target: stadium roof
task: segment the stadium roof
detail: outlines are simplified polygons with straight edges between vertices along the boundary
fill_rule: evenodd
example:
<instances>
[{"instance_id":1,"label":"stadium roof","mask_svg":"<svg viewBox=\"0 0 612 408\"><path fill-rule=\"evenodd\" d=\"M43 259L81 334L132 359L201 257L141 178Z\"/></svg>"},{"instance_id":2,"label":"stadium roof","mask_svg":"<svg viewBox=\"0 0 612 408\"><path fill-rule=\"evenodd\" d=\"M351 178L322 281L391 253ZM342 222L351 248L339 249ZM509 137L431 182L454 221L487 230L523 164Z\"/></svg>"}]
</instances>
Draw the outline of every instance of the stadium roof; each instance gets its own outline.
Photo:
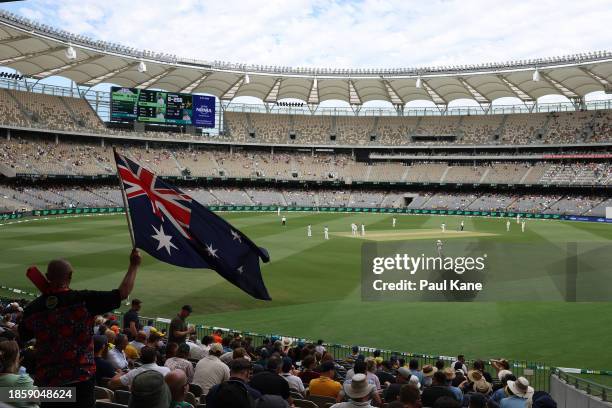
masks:
<instances>
[{"instance_id":1,"label":"stadium roof","mask_svg":"<svg viewBox=\"0 0 612 408\"><path fill-rule=\"evenodd\" d=\"M81 85L92 86L102 83L112 83L128 87L164 89L171 92L208 93L227 101L242 95L256 97L266 102L275 102L282 99L295 98L313 104L333 99L345 101L352 105L358 105L375 100L387 101L395 105L403 105L414 100L429 100L441 107L456 99L472 99L481 104L489 104L500 97L516 97L525 102L531 102L544 95L558 94L576 102L589 93L596 91L611 91L612 73L612 53L607 51L559 57L465 66L450 66L417 68L363 69L297 68L196 61L166 54L126 47L73 34L0 10L0 66L10 67L27 76L40 79L56 75L66 77Z\"/></svg>"}]
</instances>

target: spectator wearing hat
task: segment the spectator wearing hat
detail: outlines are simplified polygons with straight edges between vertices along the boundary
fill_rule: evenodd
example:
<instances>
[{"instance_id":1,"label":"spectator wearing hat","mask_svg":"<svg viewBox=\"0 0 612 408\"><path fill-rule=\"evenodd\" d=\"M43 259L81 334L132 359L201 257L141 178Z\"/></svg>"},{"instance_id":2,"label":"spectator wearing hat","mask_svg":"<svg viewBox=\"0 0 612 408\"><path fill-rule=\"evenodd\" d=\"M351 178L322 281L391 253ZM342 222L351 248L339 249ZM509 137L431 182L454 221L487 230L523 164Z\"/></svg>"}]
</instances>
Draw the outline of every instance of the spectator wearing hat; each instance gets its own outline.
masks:
<instances>
[{"instance_id":1,"label":"spectator wearing hat","mask_svg":"<svg viewBox=\"0 0 612 408\"><path fill-rule=\"evenodd\" d=\"M335 376L335 365L333 361L328 361L320 365L320 377L311 380L309 384L309 393L313 395L324 396L335 398L337 398L342 388L341 384L333 379Z\"/></svg>"},{"instance_id":2,"label":"spectator wearing hat","mask_svg":"<svg viewBox=\"0 0 612 408\"><path fill-rule=\"evenodd\" d=\"M93 328L96 316L119 308L122 300L127 298L133 289L137 272L141 262L139 250L133 249L130 255L129 267L118 289L107 291L72 290L70 286L73 270L72 265L64 260L52 260L47 267L46 277L49 283L49 290L30 303L25 309L19 329L20 339L24 342L36 338L36 359L35 383L39 386L68 386L76 388L76 404L81 408L87 408L95 406L95 363L93 349ZM50 327L54 330L44 329Z\"/></svg>"},{"instance_id":3,"label":"spectator wearing hat","mask_svg":"<svg viewBox=\"0 0 612 408\"><path fill-rule=\"evenodd\" d=\"M277 395L286 400L291 401L289 383L280 376L282 367L282 363L280 357L274 356L268 360L266 370L256 374L250 380L249 385L260 392L263 395Z\"/></svg>"},{"instance_id":4,"label":"spectator wearing hat","mask_svg":"<svg viewBox=\"0 0 612 408\"><path fill-rule=\"evenodd\" d=\"M438 371L437 368L431 365L424 365L422 369L423 378L421 382L424 387L429 387L432 383L432 378L434 374Z\"/></svg>"},{"instance_id":5,"label":"spectator wearing hat","mask_svg":"<svg viewBox=\"0 0 612 408\"><path fill-rule=\"evenodd\" d=\"M192 382L194 374L194 368L191 362L187 359L189 355L190 347L185 343L178 344L174 343L169 343L166 350L166 360L164 366L167 367L171 370L175 370L177 369L182 370L185 374L189 383Z\"/></svg>"},{"instance_id":6,"label":"spectator wearing hat","mask_svg":"<svg viewBox=\"0 0 612 408\"><path fill-rule=\"evenodd\" d=\"M497 373L497 377L493 379L492 385L494 390L498 390L499 388L503 388L505 387L507 383L507 378L504 382L504 378L508 376L512 376L515 378L511 378L511 380L516 380L516 377L514 377L512 372L509 370L501 370Z\"/></svg>"},{"instance_id":7,"label":"spectator wearing hat","mask_svg":"<svg viewBox=\"0 0 612 408\"><path fill-rule=\"evenodd\" d=\"M172 398L172 401L169 408L190 408L193 406L189 403L185 402L185 396L189 389L189 382L184 370L177 369L173 370L165 376L164 380L170 390Z\"/></svg>"},{"instance_id":8,"label":"spectator wearing hat","mask_svg":"<svg viewBox=\"0 0 612 408\"><path fill-rule=\"evenodd\" d=\"M192 313L192 307L189 305L184 305L181 310L171 321L169 329L168 342L182 343L186 342L187 336L195 332L195 328L189 327L186 322L186 318Z\"/></svg>"},{"instance_id":9,"label":"spectator wearing hat","mask_svg":"<svg viewBox=\"0 0 612 408\"><path fill-rule=\"evenodd\" d=\"M342 402L332 405L332 408L339 408L374 407L369 403L371 394L376 391L374 385L369 383L365 374L359 373L354 375L350 383L345 382L343 389L344 393L350 400L346 402Z\"/></svg>"},{"instance_id":10,"label":"spectator wearing hat","mask_svg":"<svg viewBox=\"0 0 612 408\"><path fill-rule=\"evenodd\" d=\"M259 391L251 387L248 383L252 370L252 364L248 359L241 358L230 361L230 376L229 380L220 384L213 386L208 393L206 397L206 406L209 408L223 408L227 407L246 408L252 408L253 402L259 399L262 395Z\"/></svg>"},{"instance_id":11,"label":"spectator wearing hat","mask_svg":"<svg viewBox=\"0 0 612 408\"><path fill-rule=\"evenodd\" d=\"M391 402L399 399L401 389L404 385L409 383L411 376L415 378L418 384L418 388L420 388L420 383L417 377L413 375L409 369L405 367L400 367L397 372L397 375L395 379L394 383L390 384L384 391L383 396L385 402Z\"/></svg>"},{"instance_id":12,"label":"spectator wearing hat","mask_svg":"<svg viewBox=\"0 0 612 408\"><path fill-rule=\"evenodd\" d=\"M216 385L228 380L230 376L230 371L228 366L222 362L219 358L223 353L223 346L219 343L212 343L210 350L209 355L198 362L195 368L194 376L192 382L202 387L202 395L206 395L211 388Z\"/></svg>"},{"instance_id":13,"label":"spectator wearing hat","mask_svg":"<svg viewBox=\"0 0 612 408\"><path fill-rule=\"evenodd\" d=\"M130 310L126 312L123 318L123 328L124 332L128 333L130 339L135 339L139 330L143 329L139 321L139 312L141 308L142 301L138 299L133 299L131 302L131 306Z\"/></svg>"},{"instance_id":14,"label":"spectator wearing hat","mask_svg":"<svg viewBox=\"0 0 612 408\"><path fill-rule=\"evenodd\" d=\"M131 370L124 374L118 373L108 383L109 388L114 389L125 387L130 387L135 377L141 373L147 371L154 371L159 373L163 376L167 375L171 370L166 367L160 366L156 364L157 353L155 349L146 346L141 349L141 355L140 359L143 364L139 367Z\"/></svg>"},{"instance_id":15,"label":"spectator wearing hat","mask_svg":"<svg viewBox=\"0 0 612 408\"><path fill-rule=\"evenodd\" d=\"M480 360L476 360L473 364L473 369L476 370L480 371L483 375L484 379L489 383L491 384L493 383L493 379L490 373L485 370L485 366L484 361Z\"/></svg>"},{"instance_id":16,"label":"spectator wearing hat","mask_svg":"<svg viewBox=\"0 0 612 408\"><path fill-rule=\"evenodd\" d=\"M20 348L17 342L13 340L8 340L0 342L0 387L4 387L13 389L17 388L22 389L34 389L33 381L27 373L19 373ZM16 402L12 402L13 406L20 408L34 408L39 407L35 402L18 401Z\"/></svg>"},{"instance_id":17,"label":"spectator wearing hat","mask_svg":"<svg viewBox=\"0 0 612 408\"><path fill-rule=\"evenodd\" d=\"M449 367L445 367L442 371L446 377L446 382L449 387L449 388L454 394L456 399L461 402L463 399L463 393L461 389L459 387L453 386L453 382L456 378L456 374L455 370Z\"/></svg>"},{"instance_id":18,"label":"spectator wearing hat","mask_svg":"<svg viewBox=\"0 0 612 408\"><path fill-rule=\"evenodd\" d=\"M423 392L422 397L423 406L428 407L433 407L435 402L440 398L445 396L451 398L455 401L457 401L453 392L447 384L446 376L443 372L435 371L432 376L432 385L428 387L424 388Z\"/></svg>"},{"instance_id":19,"label":"spectator wearing hat","mask_svg":"<svg viewBox=\"0 0 612 408\"><path fill-rule=\"evenodd\" d=\"M302 394L304 393L305 389L301 379L297 376L292 373L293 367L292 361L289 357L285 357L282 361L282 370L281 375L289 384L290 388Z\"/></svg>"},{"instance_id":20,"label":"spectator wearing hat","mask_svg":"<svg viewBox=\"0 0 612 408\"><path fill-rule=\"evenodd\" d=\"M164 381L164 375L154 370L146 370L138 373L132 380L130 390L130 396L128 406L130 408L168 408L171 402L171 395L170 390Z\"/></svg>"},{"instance_id":21,"label":"spectator wearing hat","mask_svg":"<svg viewBox=\"0 0 612 408\"><path fill-rule=\"evenodd\" d=\"M524 408L529 400L531 400L534 394L534 389L529 385L529 381L524 377L519 377L516 381L508 380L507 383L507 391L509 396L501 400L500 404L500 408Z\"/></svg>"},{"instance_id":22,"label":"spectator wearing hat","mask_svg":"<svg viewBox=\"0 0 612 408\"><path fill-rule=\"evenodd\" d=\"M114 346L112 349L108 350L107 357L108 362L112 365L114 369L124 370L128 368L128 363L127 358L124 351L128 344L128 340L127 336L123 334L116 335Z\"/></svg>"},{"instance_id":23,"label":"spectator wearing hat","mask_svg":"<svg viewBox=\"0 0 612 408\"><path fill-rule=\"evenodd\" d=\"M93 337L94 347L94 358L96 366L96 372L95 377L96 385L102 385L102 378L112 378L117 372L111 364L106 360L106 356L108 349L108 340L106 336L102 335L96 335Z\"/></svg>"}]
</instances>

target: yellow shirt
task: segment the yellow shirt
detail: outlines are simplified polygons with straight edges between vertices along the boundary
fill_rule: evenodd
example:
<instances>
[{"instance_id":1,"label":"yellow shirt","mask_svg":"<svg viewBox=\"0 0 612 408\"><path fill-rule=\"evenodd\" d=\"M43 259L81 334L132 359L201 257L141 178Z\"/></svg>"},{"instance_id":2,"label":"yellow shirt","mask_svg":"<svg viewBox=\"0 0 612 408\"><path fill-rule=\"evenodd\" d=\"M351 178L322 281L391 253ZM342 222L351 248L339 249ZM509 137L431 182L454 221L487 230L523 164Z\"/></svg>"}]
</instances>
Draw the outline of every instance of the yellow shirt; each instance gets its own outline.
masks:
<instances>
[{"instance_id":1,"label":"yellow shirt","mask_svg":"<svg viewBox=\"0 0 612 408\"><path fill-rule=\"evenodd\" d=\"M311 395L326 396L330 397L335 398L337 397L342 388L340 383L328 377L323 376L311 380L309 384L309 392Z\"/></svg>"}]
</instances>

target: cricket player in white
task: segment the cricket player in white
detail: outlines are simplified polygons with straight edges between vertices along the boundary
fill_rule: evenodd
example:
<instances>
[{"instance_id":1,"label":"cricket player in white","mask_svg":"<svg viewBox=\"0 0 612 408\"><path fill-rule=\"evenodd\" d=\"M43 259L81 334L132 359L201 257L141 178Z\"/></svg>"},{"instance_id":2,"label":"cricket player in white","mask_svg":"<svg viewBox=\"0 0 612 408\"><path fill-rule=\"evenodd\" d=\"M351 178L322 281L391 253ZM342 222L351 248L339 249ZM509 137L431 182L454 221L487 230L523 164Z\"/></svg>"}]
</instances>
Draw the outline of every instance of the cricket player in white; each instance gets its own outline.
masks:
<instances>
[{"instance_id":1,"label":"cricket player in white","mask_svg":"<svg viewBox=\"0 0 612 408\"><path fill-rule=\"evenodd\" d=\"M362 222L361 227L361 236L365 236L365 226Z\"/></svg>"},{"instance_id":2,"label":"cricket player in white","mask_svg":"<svg viewBox=\"0 0 612 408\"><path fill-rule=\"evenodd\" d=\"M446 230L446 225L447 224L443 223L441 225L442 232L445 232Z\"/></svg>"},{"instance_id":3,"label":"cricket player in white","mask_svg":"<svg viewBox=\"0 0 612 408\"><path fill-rule=\"evenodd\" d=\"M329 231L327 226L325 226L324 229L324 238L325 240L329 240Z\"/></svg>"},{"instance_id":4,"label":"cricket player in white","mask_svg":"<svg viewBox=\"0 0 612 408\"><path fill-rule=\"evenodd\" d=\"M516 221L518 225L520 222L520 214L517 214Z\"/></svg>"},{"instance_id":5,"label":"cricket player in white","mask_svg":"<svg viewBox=\"0 0 612 408\"><path fill-rule=\"evenodd\" d=\"M281 211L280 207L277 207L277 216L280 216L280 211Z\"/></svg>"},{"instance_id":6,"label":"cricket player in white","mask_svg":"<svg viewBox=\"0 0 612 408\"><path fill-rule=\"evenodd\" d=\"M511 224L509 220L506 222L506 229L508 233L510 230L510 228Z\"/></svg>"},{"instance_id":7,"label":"cricket player in white","mask_svg":"<svg viewBox=\"0 0 612 408\"><path fill-rule=\"evenodd\" d=\"M392 227L395 228L396 226L396 222L397 220L394 216L392 219Z\"/></svg>"},{"instance_id":8,"label":"cricket player in white","mask_svg":"<svg viewBox=\"0 0 612 408\"><path fill-rule=\"evenodd\" d=\"M309 238L312 237L312 229L310 223L307 227L307 235Z\"/></svg>"},{"instance_id":9,"label":"cricket player in white","mask_svg":"<svg viewBox=\"0 0 612 408\"><path fill-rule=\"evenodd\" d=\"M281 223L284 227L286 224L287 220L285 216L284 215L281 219Z\"/></svg>"},{"instance_id":10,"label":"cricket player in white","mask_svg":"<svg viewBox=\"0 0 612 408\"><path fill-rule=\"evenodd\" d=\"M464 231L464 221L461 221L460 227L460 231Z\"/></svg>"},{"instance_id":11,"label":"cricket player in white","mask_svg":"<svg viewBox=\"0 0 612 408\"><path fill-rule=\"evenodd\" d=\"M525 221L521 221L521 231L524 232L525 232Z\"/></svg>"},{"instance_id":12,"label":"cricket player in white","mask_svg":"<svg viewBox=\"0 0 612 408\"><path fill-rule=\"evenodd\" d=\"M354 223L352 223L351 226L352 235L355 236L357 236L357 232L358 228L356 224Z\"/></svg>"},{"instance_id":13,"label":"cricket player in white","mask_svg":"<svg viewBox=\"0 0 612 408\"><path fill-rule=\"evenodd\" d=\"M437 250L438 254L438 256L442 257L443 246L443 242L441 240L437 240L436 243Z\"/></svg>"}]
</instances>

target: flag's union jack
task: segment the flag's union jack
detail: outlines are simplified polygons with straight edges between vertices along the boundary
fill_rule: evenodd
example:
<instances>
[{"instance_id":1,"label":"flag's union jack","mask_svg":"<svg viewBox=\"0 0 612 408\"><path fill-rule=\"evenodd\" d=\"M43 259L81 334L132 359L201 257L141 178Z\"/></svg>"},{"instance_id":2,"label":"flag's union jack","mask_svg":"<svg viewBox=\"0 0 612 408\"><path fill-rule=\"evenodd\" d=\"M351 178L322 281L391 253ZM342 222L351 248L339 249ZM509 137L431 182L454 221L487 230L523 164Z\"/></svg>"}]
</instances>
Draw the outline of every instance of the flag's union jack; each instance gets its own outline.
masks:
<instances>
[{"instance_id":1,"label":"flag's union jack","mask_svg":"<svg viewBox=\"0 0 612 408\"><path fill-rule=\"evenodd\" d=\"M130 165L122 156L118 155L117 166L120 176L125 186L125 192L128 200L145 195L148 199L151 205L153 213L163 221L165 216L179 231L184 237L189 238L189 227L191 214L191 210L189 206L192 200L189 196L178 191L164 186L159 186L157 182L157 176L145 168L133 162Z\"/></svg>"},{"instance_id":2,"label":"flag's union jack","mask_svg":"<svg viewBox=\"0 0 612 408\"><path fill-rule=\"evenodd\" d=\"M260 259L266 262L270 259L266 250L259 247L246 236L230 224L177 188L167 183L152 172L129 158L115 152L118 175L124 188L127 208L134 238L134 245L161 261L174 265L191 268L212 268L223 277L249 294L259 299L269 300L270 298L262 278L259 263Z\"/></svg>"}]
</instances>

